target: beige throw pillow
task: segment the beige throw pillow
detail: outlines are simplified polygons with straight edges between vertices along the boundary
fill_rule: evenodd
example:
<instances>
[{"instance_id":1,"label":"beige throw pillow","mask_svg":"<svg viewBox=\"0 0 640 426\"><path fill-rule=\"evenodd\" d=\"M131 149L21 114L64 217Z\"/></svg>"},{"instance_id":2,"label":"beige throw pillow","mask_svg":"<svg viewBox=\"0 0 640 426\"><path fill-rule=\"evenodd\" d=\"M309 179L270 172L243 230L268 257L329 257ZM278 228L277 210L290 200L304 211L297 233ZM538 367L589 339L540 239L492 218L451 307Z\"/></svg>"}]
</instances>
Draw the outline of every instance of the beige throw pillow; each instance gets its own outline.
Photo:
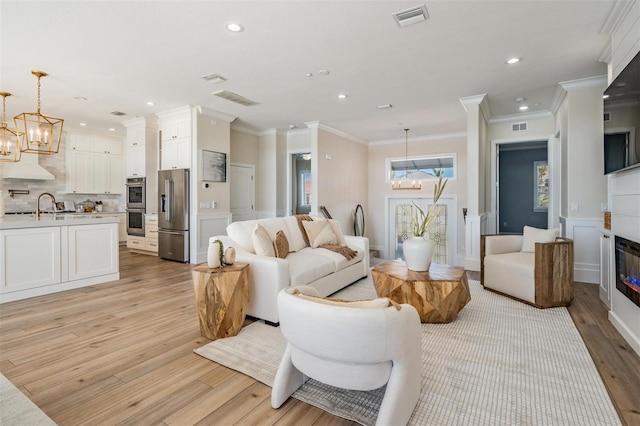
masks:
<instances>
[{"instance_id":1,"label":"beige throw pillow","mask_svg":"<svg viewBox=\"0 0 640 426\"><path fill-rule=\"evenodd\" d=\"M526 226L524 226L523 235L523 243L522 247L521 252L535 252L535 243L547 243L555 241L555 240L559 233L559 228L549 229L542 229Z\"/></svg>"},{"instance_id":2,"label":"beige throw pillow","mask_svg":"<svg viewBox=\"0 0 640 426\"><path fill-rule=\"evenodd\" d=\"M289 245L288 240L283 230L279 230L276 234L274 242L275 253L276 257L284 259L289 253Z\"/></svg>"},{"instance_id":3,"label":"beige throw pillow","mask_svg":"<svg viewBox=\"0 0 640 426\"><path fill-rule=\"evenodd\" d=\"M328 219L333 231L337 238L337 244L342 245L347 245L346 241L341 231L341 227L339 222L335 219Z\"/></svg>"},{"instance_id":4,"label":"beige throw pillow","mask_svg":"<svg viewBox=\"0 0 640 426\"><path fill-rule=\"evenodd\" d=\"M275 252L273 243L268 233L264 227L260 224L256 224L253 230L252 234L252 238L255 254L263 256L275 257Z\"/></svg>"},{"instance_id":5,"label":"beige throw pillow","mask_svg":"<svg viewBox=\"0 0 640 426\"><path fill-rule=\"evenodd\" d=\"M332 227L326 219L320 219L322 220L306 221L302 221L304 227L308 237L310 246L316 248L324 244L337 244L337 238Z\"/></svg>"},{"instance_id":6,"label":"beige throw pillow","mask_svg":"<svg viewBox=\"0 0 640 426\"><path fill-rule=\"evenodd\" d=\"M349 301L337 300L307 295L298 292L298 297L307 300L319 303L333 306L337 306L353 308L376 309L384 308L392 306L388 298L378 298L370 300Z\"/></svg>"}]
</instances>

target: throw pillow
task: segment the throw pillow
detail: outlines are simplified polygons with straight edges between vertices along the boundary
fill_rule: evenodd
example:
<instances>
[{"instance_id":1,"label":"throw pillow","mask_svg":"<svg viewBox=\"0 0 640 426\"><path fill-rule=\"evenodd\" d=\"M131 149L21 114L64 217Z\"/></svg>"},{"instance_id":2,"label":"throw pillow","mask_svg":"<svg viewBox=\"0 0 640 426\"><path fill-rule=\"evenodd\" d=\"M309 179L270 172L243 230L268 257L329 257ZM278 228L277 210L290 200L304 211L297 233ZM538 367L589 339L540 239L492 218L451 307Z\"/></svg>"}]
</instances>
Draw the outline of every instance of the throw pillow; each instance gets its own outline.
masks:
<instances>
[{"instance_id":1,"label":"throw pillow","mask_svg":"<svg viewBox=\"0 0 640 426\"><path fill-rule=\"evenodd\" d=\"M335 219L330 219L328 220L331 226L333 231L337 238L337 244L342 245L347 245L346 241L341 231L341 227L339 222Z\"/></svg>"},{"instance_id":2,"label":"throw pillow","mask_svg":"<svg viewBox=\"0 0 640 426\"><path fill-rule=\"evenodd\" d=\"M307 221L302 222L308 237L310 247L316 248L324 244L337 244L337 238L326 218L321 220Z\"/></svg>"},{"instance_id":3,"label":"throw pillow","mask_svg":"<svg viewBox=\"0 0 640 426\"><path fill-rule=\"evenodd\" d=\"M275 257L275 252L273 243L270 238L268 233L264 227L260 224L256 224L253 230L252 235L252 239L254 247L254 250L257 255Z\"/></svg>"},{"instance_id":4,"label":"throw pillow","mask_svg":"<svg viewBox=\"0 0 640 426\"><path fill-rule=\"evenodd\" d=\"M523 243L522 247L521 252L535 252L535 243L547 243L555 241L555 240L559 233L559 228L549 229L542 229L526 226L524 226L523 235Z\"/></svg>"},{"instance_id":5,"label":"throw pillow","mask_svg":"<svg viewBox=\"0 0 640 426\"><path fill-rule=\"evenodd\" d=\"M284 259L289 253L289 245L288 240L283 230L279 230L276 234L274 242L275 253L276 257Z\"/></svg>"},{"instance_id":6,"label":"throw pillow","mask_svg":"<svg viewBox=\"0 0 640 426\"><path fill-rule=\"evenodd\" d=\"M318 303L334 306L353 308L376 309L385 308L393 305L388 298L378 298L370 300L349 301L341 300L336 300L329 298L325 298L307 295L300 293L296 293L300 298Z\"/></svg>"}]
</instances>

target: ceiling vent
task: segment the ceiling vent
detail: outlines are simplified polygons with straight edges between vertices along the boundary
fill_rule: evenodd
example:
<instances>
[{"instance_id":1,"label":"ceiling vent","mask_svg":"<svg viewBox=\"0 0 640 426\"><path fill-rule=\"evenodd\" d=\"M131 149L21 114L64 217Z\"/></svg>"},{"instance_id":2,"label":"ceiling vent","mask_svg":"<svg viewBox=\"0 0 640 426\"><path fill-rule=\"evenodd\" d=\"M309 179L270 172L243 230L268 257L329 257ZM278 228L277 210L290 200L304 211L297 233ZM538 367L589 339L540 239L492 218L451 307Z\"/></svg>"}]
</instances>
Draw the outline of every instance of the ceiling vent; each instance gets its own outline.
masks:
<instances>
[{"instance_id":1,"label":"ceiling vent","mask_svg":"<svg viewBox=\"0 0 640 426\"><path fill-rule=\"evenodd\" d=\"M210 74L201 77L203 80L214 83L221 83L225 81L227 79L218 74Z\"/></svg>"},{"instance_id":2,"label":"ceiling vent","mask_svg":"<svg viewBox=\"0 0 640 426\"><path fill-rule=\"evenodd\" d=\"M430 17L424 4L418 6L398 12L397 12L392 15L398 26L403 27L427 20Z\"/></svg>"},{"instance_id":3,"label":"ceiling vent","mask_svg":"<svg viewBox=\"0 0 640 426\"><path fill-rule=\"evenodd\" d=\"M527 122L520 122L516 123L512 123L512 132L516 132L525 131L527 130L528 126Z\"/></svg>"},{"instance_id":4,"label":"ceiling vent","mask_svg":"<svg viewBox=\"0 0 640 426\"><path fill-rule=\"evenodd\" d=\"M126 113L119 111L115 110L117 111L113 111L109 114L111 114L115 116L125 116L126 114Z\"/></svg>"},{"instance_id":5,"label":"ceiling vent","mask_svg":"<svg viewBox=\"0 0 640 426\"><path fill-rule=\"evenodd\" d=\"M259 103L239 95L233 92L225 90L220 90L212 93L212 95L220 97L229 101L237 103L246 106L250 106L259 105Z\"/></svg>"}]
</instances>

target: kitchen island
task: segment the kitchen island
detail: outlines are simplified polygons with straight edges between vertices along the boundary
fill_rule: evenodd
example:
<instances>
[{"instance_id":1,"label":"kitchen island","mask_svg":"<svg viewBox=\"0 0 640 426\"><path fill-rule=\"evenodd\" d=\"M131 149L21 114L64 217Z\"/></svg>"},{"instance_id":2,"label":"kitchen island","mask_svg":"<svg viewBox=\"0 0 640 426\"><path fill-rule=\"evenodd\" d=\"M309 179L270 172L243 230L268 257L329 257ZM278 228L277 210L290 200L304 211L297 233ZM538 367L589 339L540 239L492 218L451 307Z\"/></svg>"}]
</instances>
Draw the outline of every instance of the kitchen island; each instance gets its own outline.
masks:
<instances>
[{"instance_id":1,"label":"kitchen island","mask_svg":"<svg viewBox=\"0 0 640 426\"><path fill-rule=\"evenodd\" d=\"M112 216L103 216L99 214L49 214L42 215L39 219L32 215L22 215L0 218L0 303L10 302L36 296L112 281L119 280L118 225L120 218Z\"/></svg>"}]
</instances>

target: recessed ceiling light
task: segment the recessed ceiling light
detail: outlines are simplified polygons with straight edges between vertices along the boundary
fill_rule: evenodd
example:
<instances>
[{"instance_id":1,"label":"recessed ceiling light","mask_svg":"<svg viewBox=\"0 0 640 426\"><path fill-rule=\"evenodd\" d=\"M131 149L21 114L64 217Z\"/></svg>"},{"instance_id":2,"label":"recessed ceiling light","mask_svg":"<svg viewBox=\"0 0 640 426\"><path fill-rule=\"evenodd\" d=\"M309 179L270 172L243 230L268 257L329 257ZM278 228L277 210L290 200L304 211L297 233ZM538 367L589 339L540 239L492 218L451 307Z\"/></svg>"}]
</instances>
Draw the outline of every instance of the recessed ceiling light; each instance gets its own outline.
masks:
<instances>
[{"instance_id":1,"label":"recessed ceiling light","mask_svg":"<svg viewBox=\"0 0 640 426\"><path fill-rule=\"evenodd\" d=\"M84 127L88 125L84 122L80 122L79 125Z\"/></svg>"},{"instance_id":2,"label":"recessed ceiling light","mask_svg":"<svg viewBox=\"0 0 640 426\"><path fill-rule=\"evenodd\" d=\"M228 30L232 32L241 32L244 30L244 26L238 23L232 22L228 22L230 23L226 23L225 25Z\"/></svg>"},{"instance_id":3,"label":"recessed ceiling light","mask_svg":"<svg viewBox=\"0 0 640 426\"><path fill-rule=\"evenodd\" d=\"M390 104L386 104L382 105L378 105L377 108L378 109L388 109L392 108L392 105Z\"/></svg>"},{"instance_id":4,"label":"recessed ceiling light","mask_svg":"<svg viewBox=\"0 0 640 426\"><path fill-rule=\"evenodd\" d=\"M347 95L342 93L340 94L339 94L336 96L340 99L345 99L349 96Z\"/></svg>"},{"instance_id":5,"label":"recessed ceiling light","mask_svg":"<svg viewBox=\"0 0 640 426\"><path fill-rule=\"evenodd\" d=\"M601 98L606 99L610 97L610 95L606 94Z\"/></svg>"},{"instance_id":6,"label":"recessed ceiling light","mask_svg":"<svg viewBox=\"0 0 640 426\"><path fill-rule=\"evenodd\" d=\"M290 126L289 124L289 129L290 129L292 130L297 128L297 126L292 124Z\"/></svg>"},{"instance_id":7,"label":"recessed ceiling light","mask_svg":"<svg viewBox=\"0 0 640 426\"><path fill-rule=\"evenodd\" d=\"M146 104L146 105L151 106L155 106L155 103L151 101L147 101Z\"/></svg>"},{"instance_id":8,"label":"recessed ceiling light","mask_svg":"<svg viewBox=\"0 0 640 426\"><path fill-rule=\"evenodd\" d=\"M524 111L528 110L530 108L526 105L523 105L519 107L519 110Z\"/></svg>"},{"instance_id":9,"label":"recessed ceiling light","mask_svg":"<svg viewBox=\"0 0 640 426\"><path fill-rule=\"evenodd\" d=\"M313 74L309 72L310 73L306 73L306 77L312 77L313 75Z\"/></svg>"},{"instance_id":10,"label":"recessed ceiling light","mask_svg":"<svg viewBox=\"0 0 640 426\"><path fill-rule=\"evenodd\" d=\"M109 128L108 130L112 132L115 132L117 130L114 128Z\"/></svg>"},{"instance_id":11,"label":"recessed ceiling light","mask_svg":"<svg viewBox=\"0 0 640 426\"><path fill-rule=\"evenodd\" d=\"M82 101L86 101L89 99L83 96L77 96L73 98L76 100Z\"/></svg>"},{"instance_id":12,"label":"recessed ceiling light","mask_svg":"<svg viewBox=\"0 0 640 426\"><path fill-rule=\"evenodd\" d=\"M519 97L515 99L515 102L523 102L527 99L523 97Z\"/></svg>"},{"instance_id":13,"label":"recessed ceiling light","mask_svg":"<svg viewBox=\"0 0 640 426\"><path fill-rule=\"evenodd\" d=\"M506 64L511 65L516 64L522 61L522 58L517 57L513 57L508 59L505 61Z\"/></svg>"},{"instance_id":14,"label":"recessed ceiling light","mask_svg":"<svg viewBox=\"0 0 640 426\"><path fill-rule=\"evenodd\" d=\"M330 71L325 69L322 69L318 71L318 74L324 76L326 76L330 74Z\"/></svg>"}]
</instances>

